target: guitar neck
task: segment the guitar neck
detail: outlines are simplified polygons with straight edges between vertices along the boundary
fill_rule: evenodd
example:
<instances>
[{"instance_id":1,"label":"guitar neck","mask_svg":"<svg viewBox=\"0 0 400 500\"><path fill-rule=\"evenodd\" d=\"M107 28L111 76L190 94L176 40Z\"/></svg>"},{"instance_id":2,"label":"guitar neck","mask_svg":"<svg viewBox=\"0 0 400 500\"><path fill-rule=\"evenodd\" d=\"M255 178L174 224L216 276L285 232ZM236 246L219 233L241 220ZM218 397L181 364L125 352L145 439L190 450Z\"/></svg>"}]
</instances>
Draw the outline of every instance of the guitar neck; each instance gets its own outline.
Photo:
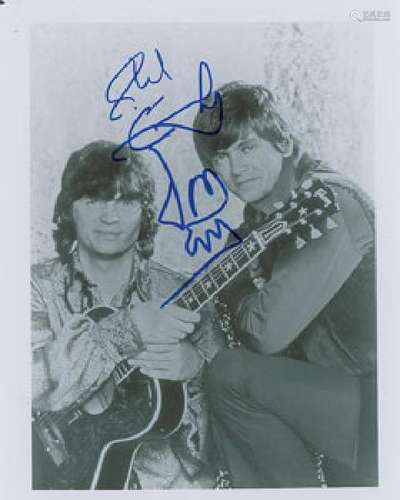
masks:
<instances>
[{"instance_id":1,"label":"guitar neck","mask_svg":"<svg viewBox=\"0 0 400 500\"><path fill-rule=\"evenodd\" d=\"M301 249L308 241L318 238L323 234L314 225L324 222L326 231L333 229L337 225L328 217L339 210L334 193L330 188L317 179L306 179L297 192L293 191L290 199L286 203L279 203L276 211L271 214L268 221L260 228L254 231L236 246L222 254L215 264L209 267L201 278L191 284L182 292L174 303L179 306L193 311L197 311L220 291L258 256L268 248L273 241L286 235L295 240L296 249Z\"/></svg>"},{"instance_id":2,"label":"guitar neck","mask_svg":"<svg viewBox=\"0 0 400 500\"><path fill-rule=\"evenodd\" d=\"M280 221L275 221L262 228L254 231L236 246L222 255L218 261L207 270L203 276L184 290L174 303L179 306L194 311L198 311L210 300L217 294L243 270L275 240L286 232L287 223Z\"/></svg>"}]
</instances>

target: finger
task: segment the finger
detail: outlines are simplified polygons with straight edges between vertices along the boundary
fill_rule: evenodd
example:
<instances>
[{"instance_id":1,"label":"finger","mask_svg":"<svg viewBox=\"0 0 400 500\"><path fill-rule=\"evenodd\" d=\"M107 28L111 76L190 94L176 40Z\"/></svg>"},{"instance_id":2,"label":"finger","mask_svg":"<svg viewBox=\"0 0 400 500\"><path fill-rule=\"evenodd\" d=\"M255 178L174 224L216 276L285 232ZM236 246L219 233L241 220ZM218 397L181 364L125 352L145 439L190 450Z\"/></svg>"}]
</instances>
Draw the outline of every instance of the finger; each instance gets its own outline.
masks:
<instances>
[{"instance_id":1,"label":"finger","mask_svg":"<svg viewBox=\"0 0 400 500\"><path fill-rule=\"evenodd\" d=\"M165 316L160 319L159 318L150 324L153 330L157 334L161 334L166 335L172 333L176 330L182 331L187 333L188 329L188 325L192 325L192 323L185 322L173 317L169 316Z\"/></svg>"},{"instance_id":2,"label":"finger","mask_svg":"<svg viewBox=\"0 0 400 500\"><path fill-rule=\"evenodd\" d=\"M176 376L171 371L167 370L163 370L157 369L153 370L144 368L140 368L141 373L151 378L162 379L172 380L176 380Z\"/></svg>"},{"instance_id":3,"label":"finger","mask_svg":"<svg viewBox=\"0 0 400 500\"><path fill-rule=\"evenodd\" d=\"M147 345L151 345L158 344L173 345L178 343L178 342L184 340L187 335L186 333L182 332L169 332L168 333L154 335L151 341L147 341Z\"/></svg>"},{"instance_id":4,"label":"finger","mask_svg":"<svg viewBox=\"0 0 400 500\"><path fill-rule=\"evenodd\" d=\"M195 327L193 322L187 322L180 320L176 318L171 317L163 323L163 330L167 331L172 330L177 330L186 334L189 334L193 332Z\"/></svg>"},{"instance_id":5,"label":"finger","mask_svg":"<svg viewBox=\"0 0 400 500\"><path fill-rule=\"evenodd\" d=\"M174 353L170 351L166 352L145 352L145 351L138 355L139 356L135 359L138 363L143 364L147 362L160 362L169 361L169 362L174 358L173 354Z\"/></svg>"},{"instance_id":6,"label":"finger","mask_svg":"<svg viewBox=\"0 0 400 500\"><path fill-rule=\"evenodd\" d=\"M161 359L148 359L144 360L137 360L137 365L141 368L149 369L154 370L161 369L163 370L170 369L173 363L169 360Z\"/></svg>"},{"instance_id":7,"label":"finger","mask_svg":"<svg viewBox=\"0 0 400 500\"><path fill-rule=\"evenodd\" d=\"M177 341L176 343L164 344L147 344L145 345L146 351L150 352L165 353L170 352L174 350L178 347L179 343Z\"/></svg>"},{"instance_id":8,"label":"finger","mask_svg":"<svg viewBox=\"0 0 400 500\"><path fill-rule=\"evenodd\" d=\"M152 335L151 342L148 342L153 344L157 343L161 344L166 343L168 344L175 343L185 338L189 334L181 329L176 328L164 329L164 328L158 331L157 331Z\"/></svg>"},{"instance_id":9,"label":"finger","mask_svg":"<svg viewBox=\"0 0 400 500\"><path fill-rule=\"evenodd\" d=\"M159 346L163 345L167 348L168 346L172 346L178 344L181 339L179 338L172 338L161 337L157 335L150 340L146 340L143 345L147 348L150 346L159 345Z\"/></svg>"},{"instance_id":10,"label":"finger","mask_svg":"<svg viewBox=\"0 0 400 500\"><path fill-rule=\"evenodd\" d=\"M169 305L165 307L165 310L170 316L185 322L195 323L199 322L201 317L199 313L197 312L190 311L181 307L174 305Z\"/></svg>"}]
</instances>

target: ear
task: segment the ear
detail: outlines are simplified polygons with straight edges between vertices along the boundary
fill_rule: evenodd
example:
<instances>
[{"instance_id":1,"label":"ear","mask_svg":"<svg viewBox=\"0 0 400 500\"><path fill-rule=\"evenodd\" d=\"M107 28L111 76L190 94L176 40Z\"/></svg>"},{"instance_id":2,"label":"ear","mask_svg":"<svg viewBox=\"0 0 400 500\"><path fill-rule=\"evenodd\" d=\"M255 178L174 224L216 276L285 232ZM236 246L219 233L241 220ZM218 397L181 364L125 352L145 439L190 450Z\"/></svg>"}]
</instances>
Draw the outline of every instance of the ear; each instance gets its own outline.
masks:
<instances>
[{"instance_id":1,"label":"ear","mask_svg":"<svg viewBox=\"0 0 400 500\"><path fill-rule=\"evenodd\" d=\"M294 143L293 138L289 136L285 142L281 144L279 144L279 148L282 154L283 159L284 158L288 158L292 156L293 155L294 147Z\"/></svg>"}]
</instances>

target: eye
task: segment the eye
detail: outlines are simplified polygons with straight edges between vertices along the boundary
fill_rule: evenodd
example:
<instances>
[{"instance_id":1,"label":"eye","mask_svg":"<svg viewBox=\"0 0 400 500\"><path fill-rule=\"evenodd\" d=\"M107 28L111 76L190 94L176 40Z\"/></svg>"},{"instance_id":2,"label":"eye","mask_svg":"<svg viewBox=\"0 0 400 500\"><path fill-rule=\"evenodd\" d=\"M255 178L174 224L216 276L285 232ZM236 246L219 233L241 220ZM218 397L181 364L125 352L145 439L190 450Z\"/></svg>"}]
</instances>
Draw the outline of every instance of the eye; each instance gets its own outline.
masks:
<instances>
[{"instance_id":1,"label":"eye","mask_svg":"<svg viewBox=\"0 0 400 500\"><path fill-rule=\"evenodd\" d=\"M98 204L99 202L99 200L94 199L96 198L85 197L84 196L83 201L86 205L91 205Z\"/></svg>"},{"instance_id":2,"label":"eye","mask_svg":"<svg viewBox=\"0 0 400 500\"><path fill-rule=\"evenodd\" d=\"M131 210L129 211L135 210L135 211L140 209L141 205L140 200L138 199L134 199L124 198L116 201L117 205L115 205L121 209Z\"/></svg>"},{"instance_id":3,"label":"eye","mask_svg":"<svg viewBox=\"0 0 400 500\"><path fill-rule=\"evenodd\" d=\"M214 155L213 159L213 163L218 166L222 165L226 160L228 156L226 153L222 152L218 152Z\"/></svg>"},{"instance_id":4,"label":"eye","mask_svg":"<svg viewBox=\"0 0 400 500\"><path fill-rule=\"evenodd\" d=\"M140 203L138 199L134 199L124 198L120 200L119 200L123 205L128 206L134 206L139 204Z\"/></svg>"},{"instance_id":5,"label":"eye","mask_svg":"<svg viewBox=\"0 0 400 500\"><path fill-rule=\"evenodd\" d=\"M255 145L251 143L249 144L243 144L240 149L242 153L246 154L254 150L255 149Z\"/></svg>"}]
</instances>

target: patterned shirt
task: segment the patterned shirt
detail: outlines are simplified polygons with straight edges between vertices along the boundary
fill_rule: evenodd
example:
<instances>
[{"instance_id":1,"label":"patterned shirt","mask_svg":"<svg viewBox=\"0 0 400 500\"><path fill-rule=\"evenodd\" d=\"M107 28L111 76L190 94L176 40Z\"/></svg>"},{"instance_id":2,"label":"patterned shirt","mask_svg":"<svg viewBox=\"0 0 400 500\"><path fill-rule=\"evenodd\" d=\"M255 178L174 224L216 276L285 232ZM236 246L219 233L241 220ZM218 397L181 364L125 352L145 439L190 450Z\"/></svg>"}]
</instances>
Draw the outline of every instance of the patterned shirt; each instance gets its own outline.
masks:
<instances>
[{"instance_id":1,"label":"patterned shirt","mask_svg":"<svg viewBox=\"0 0 400 500\"><path fill-rule=\"evenodd\" d=\"M141 300L168 296L182 284L183 277L152 261L140 261L137 255L134 256L131 275L107 305L112 306L116 312L96 323L89 319L84 312L90 307L104 304L96 284L90 282L84 273L76 251L71 265L63 264L57 259L48 260L32 266L32 344L33 352L32 395L34 408L53 411L65 408L79 400L84 400L96 391L110 376L116 365L123 359L137 355L142 349L141 339L134 323L134 305ZM178 487L183 468L190 477L194 477L203 467L206 462L206 439L208 427L207 406L203 390L202 391L204 366L199 374L187 383L188 404L180 430L167 440L143 446L136 460L136 470L143 487L161 488ZM212 359L224 342L214 311L210 305L201 310L201 319L190 339L206 363ZM181 487L194 487L186 481Z\"/></svg>"}]
</instances>

